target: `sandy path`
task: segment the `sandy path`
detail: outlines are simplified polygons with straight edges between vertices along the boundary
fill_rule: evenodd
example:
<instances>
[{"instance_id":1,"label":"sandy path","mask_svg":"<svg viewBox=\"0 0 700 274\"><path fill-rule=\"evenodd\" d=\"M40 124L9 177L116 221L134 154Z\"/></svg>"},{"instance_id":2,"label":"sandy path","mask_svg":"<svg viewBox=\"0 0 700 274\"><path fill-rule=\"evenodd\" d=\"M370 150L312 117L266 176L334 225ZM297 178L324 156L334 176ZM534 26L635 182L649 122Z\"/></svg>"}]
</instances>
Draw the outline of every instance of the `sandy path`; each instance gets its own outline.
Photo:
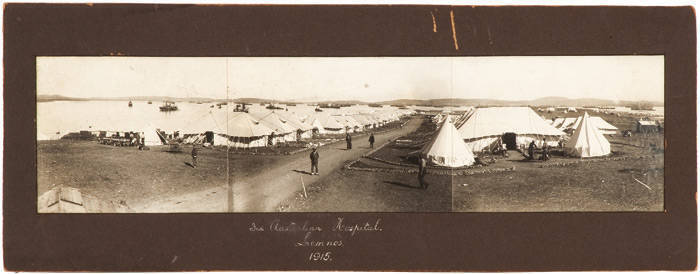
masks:
<instances>
[{"instance_id":1,"label":"sandy path","mask_svg":"<svg viewBox=\"0 0 700 274\"><path fill-rule=\"evenodd\" d=\"M346 161L357 159L364 153L370 151L366 136L358 136L353 138L353 150L345 150L345 141L325 146L319 149L320 158L319 165L320 176L313 176L306 174L310 169L310 164L307 151L290 156L289 160L282 164L268 169L263 173L250 177L231 177L234 182L234 211L239 212L275 212L279 203L290 197L296 192L302 189L301 182L302 178L307 186L311 185L324 178L333 171L342 168ZM132 205L133 209L137 212L227 212L227 186L223 185L201 191L155 201L140 205ZM414 131L420 126L422 120L418 118L413 118L402 128L375 135L375 147L383 144L392 139Z\"/></svg>"}]
</instances>

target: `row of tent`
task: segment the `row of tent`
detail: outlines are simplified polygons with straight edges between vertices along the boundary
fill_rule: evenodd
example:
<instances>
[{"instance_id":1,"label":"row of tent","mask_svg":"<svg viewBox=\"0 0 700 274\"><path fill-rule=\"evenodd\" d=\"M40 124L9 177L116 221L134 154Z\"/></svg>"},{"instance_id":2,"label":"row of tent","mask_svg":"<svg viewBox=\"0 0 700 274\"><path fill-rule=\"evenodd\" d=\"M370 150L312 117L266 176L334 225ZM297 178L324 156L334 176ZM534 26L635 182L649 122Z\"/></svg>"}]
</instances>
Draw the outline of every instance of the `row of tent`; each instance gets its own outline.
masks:
<instances>
[{"instance_id":1,"label":"row of tent","mask_svg":"<svg viewBox=\"0 0 700 274\"><path fill-rule=\"evenodd\" d=\"M370 129L383 126L388 123L398 121L401 117L413 113L409 111L396 109L388 109L369 113L315 112L298 112L279 110L273 110L257 112L219 112L211 111L181 129L177 130L184 138L184 143L195 143L208 142L214 145L230 146L234 148L250 148L267 146L281 143L299 141L311 138L316 135L338 135L347 133L360 132ZM158 129L150 126L143 130L146 140L146 145L157 145L163 141L156 133L168 130Z\"/></svg>"},{"instance_id":2,"label":"row of tent","mask_svg":"<svg viewBox=\"0 0 700 274\"><path fill-rule=\"evenodd\" d=\"M564 131L565 130L573 129L577 128L582 119L583 115L578 117L560 118L556 118L552 120L548 120L549 124L557 128ZM610 135L617 134L619 129L606 121L600 117L596 116L590 116L590 122L605 135Z\"/></svg>"},{"instance_id":3,"label":"row of tent","mask_svg":"<svg viewBox=\"0 0 700 274\"><path fill-rule=\"evenodd\" d=\"M480 108L469 110L460 117L454 117L444 116L437 119L441 124L440 128L432 140L425 145L421 151L423 155L433 164L442 166L457 167L472 165L474 161L473 152L490 148L508 135L513 136L515 144L525 146L534 140L539 147L543 145L542 140L553 146L558 145L559 141L566 133L553 126L538 115L529 107L494 107L492 108ZM610 153L610 144L604 136L602 131L598 128L599 124L598 119L593 119L585 112L575 127L573 134L565 146L566 153L578 157L590 157L603 156ZM460 127L454 127L460 123Z\"/></svg>"}]
</instances>

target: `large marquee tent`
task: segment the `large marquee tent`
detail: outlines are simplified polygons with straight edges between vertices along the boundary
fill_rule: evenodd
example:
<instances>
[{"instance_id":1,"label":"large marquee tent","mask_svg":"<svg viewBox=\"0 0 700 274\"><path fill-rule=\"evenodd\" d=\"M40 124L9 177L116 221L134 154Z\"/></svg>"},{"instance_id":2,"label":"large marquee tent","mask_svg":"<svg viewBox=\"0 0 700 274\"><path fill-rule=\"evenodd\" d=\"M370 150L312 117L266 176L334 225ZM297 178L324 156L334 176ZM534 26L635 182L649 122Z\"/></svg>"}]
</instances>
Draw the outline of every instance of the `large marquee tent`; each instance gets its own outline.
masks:
<instances>
[{"instance_id":1,"label":"large marquee tent","mask_svg":"<svg viewBox=\"0 0 700 274\"><path fill-rule=\"evenodd\" d=\"M477 108L471 116L458 130L470 150L475 151L481 151L492 147L498 140L506 135L515 137L513 141L516 146L525 145L534 140L540 146L542 140L546 139L547 143L551 145L556 145L559 139L564 133L550 125L529 107L491 107L489 108Z\"/></svg>"}]
</instances>

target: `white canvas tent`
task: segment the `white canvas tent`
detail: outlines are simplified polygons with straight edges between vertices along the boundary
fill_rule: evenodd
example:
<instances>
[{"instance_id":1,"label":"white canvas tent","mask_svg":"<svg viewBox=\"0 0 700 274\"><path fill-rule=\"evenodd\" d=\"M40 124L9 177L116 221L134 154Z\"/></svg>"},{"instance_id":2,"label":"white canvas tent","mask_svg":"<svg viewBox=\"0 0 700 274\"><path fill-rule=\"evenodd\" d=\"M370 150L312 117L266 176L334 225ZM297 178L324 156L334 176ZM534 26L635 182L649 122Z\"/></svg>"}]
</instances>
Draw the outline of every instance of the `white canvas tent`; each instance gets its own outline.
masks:
<instances>
[{"instance_id":1,"label":"white canvas tent","mask_svg":"<svg viewBox=\"0 0 700 274\"><path fill-rule=\"evenodd\" d=\"M563 130L574 126L578 118L579 117L567 117L569 118L564 118L564 119L561 124L560 124L556 127L561 130Z\"/></svg>"},{"instance_id":2,"label":"white canvas tent","mask_svg":"<svg viewBox=\"0 0 700 274\"><path fill-rule=\"evenodd\" d=\"M144 145L148 146L163 145L163 143L161 137L160 137L157 129L151 125L148 125L141 130L142 135L141 136L144 140Z\"/></svg>"},{"instance_id":3,"label":"white canvas tent","mask_svg":"<svg viewBox=\"0 0 700 274\"><path fill-rule=\"evenodd\" d=\"M591 121L590 117L586 112L582 117L581 121L576 129L570 140L566 143L565 148L568 154L578 157L584 158L589 157L603 156L611 153L609 142Z\"/></svg>"},{"instance_id":4,"label":"white canvas tent","mask_svg":"<svg viewBox=\"0 0 700 274\"><path fill-rule=\"evenodd\" d=\"M275 138L274 143L281 142L292 141L296 141L296 129L286 123L286 119L277 114L277 113L273 111L266 114L259 118L259 122L263 125L271 129L275 132Z\"/></svg>"},{"instance_id":5,"label":"white canvas tent","mask_svg":"<svg viewBox=\"0 0 700 274\"><path fill-rule=\"evenodd\" d=\"M242 148L263 147L267 145L267 139L273 130L260 124L260 123L247 113L243 112L230 113L225 129L224 127L224 132L216 132L214 139L214 145L227 145L234 148Z\"/></svg>"},{"instance_id":6,"label":"white canvas tent","mask_svg":"<svg viewBox=\"0 0 700 274\"><path fill-rule=\"evenodd\" d=\"M560 118L555 118L551 124L553 126L556 128L559 128L560 125L561 127L561 125L565 120L565 118L559 117Z\"/></svg>"},{"instance_id":7,"label":"white canvas tent","mask_svg":"<svg viewBox=\"0 0 700 274\"><path fill-rule=\"evenodd\" d=\"M590 119L602 133L607 135L612 134L616 134L619 129L616 127L612 125L600 117L596 116L591 116Z\"/></svg>"},{"instance_id":8,"label":"white canvas tent","mask_svg":"<svg viewBox=\"0 0 700 274\"><path fill-rule=\"evenodd\" d=\"M603 134L608 135L617 134L618 128L610 124L599 116L589 116L589 121L592 125L603 133ZM559 129L563 130L571 128L576 129L582 120L583 116L580 116L576 118L567 118L567 123L564 123ZM570 121L573 120L573 122Z\"/></svg>"},{"instance_id":9,"label":"white canvas tent","mask_svg":"<svg viewBox=\"0 0 700 274\"><path fill-rule=\"evenodd\" d=\"M295 129L297 133L297 140L301 139L312 138L312 132L311 134L312 127L308 124L302 121L302 119L296 113L292 112L282 112L278 114L285 118L287 124Z\"/></svg>"},{"instance_id":10,"label":"white canvas tent","mask_svg":"<svg viewBox=\"0 0 700 274\"><path fill-rule=\"evenodd\" d=\"M334 118L324 112L316 112L310 116L307 120L314 130L318 131L318 133L323 134L341 134L345 133L345 126L341 124Z\"/></svg>"},{"instance_id":11,"label":"white canvas tent","mask_svg":"<svg viewBox=\"0 0 700 274\"><path fill-rule=\"evenodd\" d=\"M449 121L445 121L438 132L432 140L423 147L422 151L422 155L428 159L428 161L436 165L442 166L455 167L468 166L474 164L474 158L473 154L465 145L458 131Z\"/></svg>"},{"instance_id":12,"label":"white canvas tent","mask_svg":"<svg viewBox=\"0 0 700 274\"><path fill-rule=\"evenodd\" d=\"M505 134L514 134L515 138L516 146L526 145L533 140L540 145L542 140L546 139L548 144L552 145L556 145L559 139L564 133L550 125L529 107L492 107L490 108L477 108L475 112L458 130L471 151L480 151L493 145Z\"/></svg>"}]
</instances>

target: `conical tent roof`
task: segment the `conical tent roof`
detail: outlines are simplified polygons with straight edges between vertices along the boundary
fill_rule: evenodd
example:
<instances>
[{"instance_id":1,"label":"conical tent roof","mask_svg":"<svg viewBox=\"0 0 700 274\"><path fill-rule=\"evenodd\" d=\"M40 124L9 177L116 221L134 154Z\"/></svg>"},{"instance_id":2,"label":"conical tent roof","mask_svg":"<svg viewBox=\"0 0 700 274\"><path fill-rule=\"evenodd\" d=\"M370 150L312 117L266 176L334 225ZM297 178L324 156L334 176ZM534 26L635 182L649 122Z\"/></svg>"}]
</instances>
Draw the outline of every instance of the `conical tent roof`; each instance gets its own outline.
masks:
<instances>
[{"instance_id":1,"label":"conical tent roof","mask_svg":"<svg viewBox=\"0 0 700 274\"><path fill-rule=\"evenodd\" d=\"M586 113L585 113L570 140L567 142L565 147L567 152L572 155L583 158L588 157L604 156L605 155L610 154L610 143L597 128L595 124L591 121L590 116Z\"/></svg>"},{"instance_id":2,"label":"conical tent roof","mask_svg":"<svg viewBox=\"0 0 700 274\"><path fill-rule=\"evenodd\" d=\"M473 154L465 145L460 134L450 121L445 121L438 132L432 140L423 147L422 154L431 162L436 165L452 167L458 167L472 165L474 162L474 158Z\"/></svg>"}]
</instances>

